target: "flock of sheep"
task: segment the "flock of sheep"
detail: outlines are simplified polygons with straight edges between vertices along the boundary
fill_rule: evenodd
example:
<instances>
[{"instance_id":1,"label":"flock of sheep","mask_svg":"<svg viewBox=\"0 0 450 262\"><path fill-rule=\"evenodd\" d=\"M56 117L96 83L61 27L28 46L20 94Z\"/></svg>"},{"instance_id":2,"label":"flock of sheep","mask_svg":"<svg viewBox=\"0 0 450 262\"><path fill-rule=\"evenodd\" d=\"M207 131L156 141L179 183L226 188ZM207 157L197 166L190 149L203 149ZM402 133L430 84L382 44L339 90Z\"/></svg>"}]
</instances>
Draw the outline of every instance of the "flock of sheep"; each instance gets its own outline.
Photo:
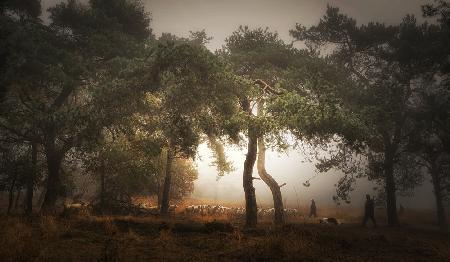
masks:
<instances>
[{"instance_id":1,"label":"flock of sheep","mask_svg":"<svg viewBox=\"0 0 450 262\"><path fill-rule=\"evenodd\" d=\"M200 205L190 205L184 208L181 208L177 205L169 205L169 213L180 213L191 216L217 216L240 217L245 215L245 208L241 207L228 207L221 205L207 205L204 204ZM84 213L82 211L87 211L90 205L83 203L73 203L64 205L64 214L67 215ZM146 204L139 204L140 215L159 215L159 206L150 206ZM257 211L258 217L263 218L272 217L275 212L275 208L258 208ZM299 210L294 208L285 208L284 213L286 217L301 217ZM332 224L336 225L341 224L336 218L319 218L318 221L322 224Z\"/></svg>"},{"instance_id":2,"label":"flock of sheep","mask_svg":"<svg viewBox=\"0 0 450 262\"><path fill-rule=\"evenodd\" d=\"M209 205L204 204L200 205L190 205L182 209L176 205L172 205L168 208L170 213L182 213L186 215L195 216L219 216L223 215L232 216L241 216L245 215L245 208L241 207L228 207L221 205ZM258 208L257 213L259 217L268 217L272 216L275 212L275 208ZM294 217L299 216L300 212L296 209L290 208L285 208L284 211L286 216ZM156 206L146 206L145 204L140 206L148 211L148 212L156 214L159 212L159 208Z\"/></svg>"},{"instance_id":3,"label":"flock of sheep","mask_svg":"<svg viewBox=\"0 0 450 262\"><path fill-rule=\"evenodd\" d=\"M234 215L238 216L245 215L245 208L241 207L228 207L220 205L191 205L184 208L184 213L188 215L199 215L203 216L208 215ZM273 208L263 209L265 208L258 208L257 213L259 217L268 217L273 215L276 210ZM298 216L299 214L297 209L288 208L283 210L287 216Z\"/></svg>"},{"instance_id":4,"label":"flock of sheep","mask_svg":"<svg viewBox=\"0 0 450 262\"><path fill-rule=\"evenodd\" d=\"M236 217L240 217L245 215L245 208L241 207L228 207L221 205L209 205L204 204L200 205L190 205L184 208L180 208L176 205L171 205L169 208L169 212L174 213L176 212L191 216L221 216ZM275 208L258 208L257 213L259 218L265 218L272 217L275 212ZM285 208L284 213L286 217L301 217L299 210L294 208ZM320 224L325 224L338 225L342 223L337 220L338 219L330 217L332 218L319 218L318 220ZM144 207L145 209L150 210L154 214L158 214L160 209L156 206L152 206L150 207Z\"/></svg>"}]
</instances>

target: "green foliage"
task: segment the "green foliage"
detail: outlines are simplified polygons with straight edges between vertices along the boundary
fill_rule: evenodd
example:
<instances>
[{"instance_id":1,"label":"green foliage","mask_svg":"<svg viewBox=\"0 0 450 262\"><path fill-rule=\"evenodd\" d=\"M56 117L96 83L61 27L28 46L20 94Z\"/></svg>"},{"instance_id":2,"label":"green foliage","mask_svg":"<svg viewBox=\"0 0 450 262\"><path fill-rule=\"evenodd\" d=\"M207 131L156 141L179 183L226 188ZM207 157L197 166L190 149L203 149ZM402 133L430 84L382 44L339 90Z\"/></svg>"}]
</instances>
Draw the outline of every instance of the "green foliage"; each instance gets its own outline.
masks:
<instances>
[{"instance_id":1,"label":"green foliage","mask_svg":"<svg viewBox=\"0 0 450 262\"><path fill-rule=\"evenodd\" d=\"M324 88L319 94L327 100L317 98L319 112L324 112L324 123L317 117L300 118L297 122L319 122L325 126L313 126L310 132L317 130L328 130L330 135L336 134L343 138L342 142L356 149L356 153L364 153L372 167L378 166L382 168L376 172L366 171L371 179L385 179L388 175L385 170L386 164L393 161L399 182L417 181L412 177L419 177L410 172L409 178L401 178L402 170L399 160L410 128L415 123L409 116L411 109L411 100L417 94L416 82L431 73L430 69L442 61L447 48L436 49L435 46L441 45L442 27L426 24L418 25L415 18L408 14L398 26L387 26L383 24L372 23L358 26L355 20L339 12L338 8L328 6L326 13L317 25L307 28L298 24L291 34L298 40L305 41L312 52L327 49L326 61L330 64L325 66L337 72L335 79L320 76L319 87L324 84L335 88ZM331 159L324 166L331 168L334 164L338 169L342 164ZM333 108L330 104L339 105Z\"/></svg>"},{"instance_id":2,"label":"green foliage","mask_svg":"<svg viewBox=\"0 0 450 262\"><path fill-rule=\"evenodd\" d=\"M23 18L27 16L33 18L37 18L41 13L41 7L40 0L2 0L0 3L0 14L4 15L5 13L12 12L18 15Z\"/></svg>"},{"instance_id":3,"label":"green foliage","mask_svg":"<svg viewBox=\"0 0 450 262\"><path fill-rule=\"evenodd\" d=\"M245 110L247 101L250 109L257 108L256 104L264 101L269 104L273 97L260 87L255 86L255 80L260 79L280 91L286 81L286 71L292 64L292 56L294 52L291 46L287 45L279 38L278 34L262 28L251 29L246 26L241 26L226 39L226 44L223 49L218 52L218 55L224 59L230 64L234 74L240 77L240 89L236 96L240 99L241 107ZM269 113L262 110L258 116L244 112L241 113L242 130L253 130L258 135L265 134L274 138L280 147L284 147L282 140L283 127ZM260 104L260 107L267 107Z\"/></svg>"},{"instance_id":4,"label":"green foliage","mask_svg":"<svg viewBox=\"0 0 450 262\"><path fill-rule=\"evenodd\" d=\"M106 194L115 199L120 199L129 196L143 194L157 191L157 183L156 183L158 167L156 161L158 155L154 152L144 151L143 144L148 144L148 141L140 140L129 141L125 136L118 136L111 141L111 137L99 145L97 150L90 156L86 159L87 169L99 179L104 174ZM154 145L154 148L159 149L158 145Z\"/></svg>"},{"instance_id":5,"label":"green foliage","mask_svg":"<svg viewBox=\"0 0 450 262\"><path fill-rule=\"evenodd\" d=\"M76 149L84 153L92 151L105 128L117 128L122 129L127 126L129 117L142 107L142 96L148 88L148 82L154 80L145 78L142 54L145 40L151 37L151 31L148 27L149 18L139 3L132 1L117 1L111 6L101 1L93 1L88 5L80 4L73 0L59 5L51 9L52 26L47 26L36 20L16 21L2 15L2 19L8 21L0 30L5 37L0 41L6 64L2 66L1 84L4 96L1 105L0 125L6 137L17 142L33 142L43 146L48 166L48 185L61 184L66 175L60 172L61 166L68 154L74 154ZM57 195L59 185L47 188L47 195ZM129 29L139 24L141 28Z\"/></svg>"},{"instance_id":6,"label":"green foliage","mask_svg":"<svg viewBox=\"0 0 450 262\"><path fill-rule=\"evenodd\" d=\"M211 134L208 138L207 143L212 152L214 160L212 164L217 167L218 175L218 177L220 177L235 170L233 167L231 162L227 161L226 155L225 153L223 144L213 136Z\"/></svg>"},{"instance_id":7,"label":"green foliage","mask_svg":"<svg viewBox=\"0 0 450 262\"><path fill-rule=\"evenodd\" d=\"M74 159L83 156L89 170L107 180L110 195L119 197L150 192L155 195L160 191L164 164L160 161L169 150L175 154L173 196L180 197L190 193L197 174L192 162L200 142L207 141L213 153L219 176L234 170L226 158L222 143L242 141L242 134L265 138L269 145L283 151L288 147L286 136L291 133L298 143L305 143L332 153L328 159L315 152L319 172L337 168L345 173L338 186L338 197L348 201L347 194L356 179L364 175L378 182L386 178L386 166L392 161L399 190L408 190L421 182L420 167L407 165L418 159L438 155L447 161L449 144L448 131L448 106L449 3L440 0L423 7L424 16L439 18L437 23L419 25L415 17L408 14L398 26L373 23L358 25L356 21L330 6L318 24L307 28L299 24L290 33L298 41L305 41L307 49L299 50L281 40L278 34L266 28L251 29L242 25L227 38L223 49L212 54L205 46L211 39L204 30L190 33L190 38L181 38L165 32L158 40L152 34L150 15L139 0L91 0L87 3L69 0L49 9L51 24L46 26L37 18L40 14L40 2L35 0L1 1L0 11L0 146L11 159L2 162L3 170L24 164L27 153L23 150L31 143L38 143L49 163L55 160L60 168L73 164L65 162L69 154ZM70 182L69 168L61 180Z\"/></svg>"},{"instance_id":8,"label":"green foliage","mask_svg":"<svg viewBox=\"0 0 450 262\"><path fill-rule=\"evenodd\" d=\"M227 72L226 65L204 47L198 39L183 39L165 33L159 40L158 46L150 58L158 67L160 71L160 90L157 94L159 105L158 116L161 129L169 144L175 148L177 152L185 156L193 157L203 134L219 136L227 135L233 139L238 135L238 124L234 118L237 111L237 103L233 98L235 90L232 75Z\"/></svg>"},{"instance_id":9,"label":"green foliage","mask_svg":"<svg viewBox=\"0 0 450 262\"><path fill-rule=\"evenodd\" d=\"M189 159L176 159L173 164L172 168L173 176L171 191L171 198L174 199L178 199L178 200L190 195L194 190L194 182L198 176L198 172L193 161Z\"/></svg>"},{"instance_id":10,"label":"green foliage","mask_svg":"<svg viewBox=\"0 0 450 262\"><path fill-rule=\"evenodd\" d=\"M435 4L427 4L423 6L422 5L422 10L425 17L433 17L438 16L439 22L444 26L449 27L450 25L450 4L448 1L440 0L434 0Z\"/></svg>"}]
</instances>

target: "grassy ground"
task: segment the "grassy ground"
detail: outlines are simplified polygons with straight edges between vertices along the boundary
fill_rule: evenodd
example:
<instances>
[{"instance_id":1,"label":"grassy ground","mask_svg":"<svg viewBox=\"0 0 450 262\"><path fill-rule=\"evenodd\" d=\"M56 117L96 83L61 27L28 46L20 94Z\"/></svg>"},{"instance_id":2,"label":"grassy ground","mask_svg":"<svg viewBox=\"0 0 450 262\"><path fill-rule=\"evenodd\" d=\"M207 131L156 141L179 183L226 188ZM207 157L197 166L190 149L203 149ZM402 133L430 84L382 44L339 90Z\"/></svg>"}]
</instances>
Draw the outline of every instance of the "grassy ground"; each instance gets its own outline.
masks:
<instances>
[{"instance_id":1,"label":"grassy ground","mask_svg":"<svg viewBox=\"0 0 450 262\"><path fill-rule=\"evenodd\" d=\"M31 222L19 217L0 217L0 261L450 261L450 236L435 230L418 229L407 226L395 229L385 227L373 228L362 228L357 224L348 223L337 227L318 224L314 221L298 219L282 227L275 227L268 221L263 221L258 228L250 231L244 230L239 219L235 219L231 223L214 221L213 218L193 219L179 215L175 218L164 220L158 218L81 216L68 219L51 217L36 217Z\"/></svg>"}]
</instances>

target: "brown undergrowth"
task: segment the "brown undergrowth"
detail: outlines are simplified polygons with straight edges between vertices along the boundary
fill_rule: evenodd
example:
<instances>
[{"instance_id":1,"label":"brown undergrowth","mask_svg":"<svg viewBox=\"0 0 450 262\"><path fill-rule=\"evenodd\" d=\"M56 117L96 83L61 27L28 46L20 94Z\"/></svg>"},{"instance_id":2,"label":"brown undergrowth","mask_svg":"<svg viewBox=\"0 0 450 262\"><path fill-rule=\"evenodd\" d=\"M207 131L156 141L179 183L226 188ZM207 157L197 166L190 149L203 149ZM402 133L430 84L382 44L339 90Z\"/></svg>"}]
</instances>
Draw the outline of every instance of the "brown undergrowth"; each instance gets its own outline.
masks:
<instances>
[{"instance_id":1,"label":"brown undergrowth","mask_svg":"<svg viewBox=\"0 0 450 262\"><path fill-rule=\"evenodd\" d=\"M262 222L256 229L244 229L240 220L231 221L208 219L199 219L180 216L165 220L155 217L109 216L78 216L69 218L57 217L34 217L31 221L20 217L2 217L0 221L0 261L447 261L450 257L450 235L435 230L419 229L406 226L399 228L362 228L357 224L346 224L339 226L320 225L312 222L293 222L283 226L275 226L269 222Z\"/></svg>"}]
</instances>

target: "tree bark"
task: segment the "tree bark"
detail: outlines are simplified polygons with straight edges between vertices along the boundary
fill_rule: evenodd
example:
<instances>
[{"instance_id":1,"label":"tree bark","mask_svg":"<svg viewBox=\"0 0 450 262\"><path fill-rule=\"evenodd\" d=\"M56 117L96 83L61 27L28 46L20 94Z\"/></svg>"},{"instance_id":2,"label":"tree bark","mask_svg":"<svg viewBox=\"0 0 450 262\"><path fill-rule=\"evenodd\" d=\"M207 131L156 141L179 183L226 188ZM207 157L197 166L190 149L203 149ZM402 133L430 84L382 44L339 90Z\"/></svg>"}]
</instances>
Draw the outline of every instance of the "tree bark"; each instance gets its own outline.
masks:
<instances>
[{"instance_id":1,"label":"tree bark","mask_svg":"<svg viewBox=\"0 0 450 262\"><path fill-rule=\"evenodd\" d=\"M254 126L249 123L248 132L248 142L246 158L244 163L243 178L243 186L245 195L246 211L246 221L245 226L249 228L257 226L257 205L256 198L255 189L253 185L253 168L256 161L257 149L257 139L258 135L256 131ZM250 102L248 98L245 97L240 101L242 110L248 114L249 116L253 116L251 107Z\"/></svg>"},{"instance_id":2,"label":"tree bark","mask_svg":"<svg viewBox=\"0 0 450 262\"><path fill-rule=\"evenodd\" d=\"M165 176L162 195L161 206L161 215L168 215L169 209L170 198L170 194L172 175L171 169L172 165L173 157L173 153L170 144L167 150L166 164L165 171Z\"/></svg>"},{"instance_id":3,"label":"tree bark","mask_svg":"<svg viewBox=\"0 0 450 262\"><path fill-rule=\"evenodd\" d=\"M257 223L257 207L255 189L253 185L253 168L256 161L257 149L257 135L251 126L249 129L248 142L248 148L246 158L244 163L243 180L243 186L245 194L246 206L246 227L255 227Z\"/></svg>"},{"instance_id":4,"label":"tree bark","mask_svg":"<svg viewBox=\"0 0 450 262\"><path fill-rule=\"evenodd\" d=\"M105 214L106 190L105 176L103 164L102 166L102 170L99 172L101 172L100 177L101 181L100 190L100 210L101 214Z\"/></svg>"},{"instance_id":5,"label":"tree bark","mask_svg":"<svg viewBox=\"0 0 450 262\"><path fill-rule=\"evenodd\" d=\"M257 167L259 175L263 181L267 184L271 191L273 198L274 207L275 211L274 219L274 223L278 225L285 223L284 216L284 210L282 196L280 187L274 178L269 174L267 172L265 168L265 150L266 152L265 144L263 138L258 138L258 152Z\"/></svg>"},{"instance_id":6,"label":"tree bark","mask_svg":"<svg viewBox=\"0 0 450 262\"><path fill-rule=\"evenodd\" d=\"M431 173L432 181L435 197L437 212L438 226L443 230L447 230L448 226L447 221L443 199L442 192L441 183L439 175L440 175L439 169L436 164L434 160L431 164L432 164L430 172Z\"/></svg>"},{"instance_id":7,"label":"tree bark","mask_svg":"<svg viewBox=\"0 0 450 262\"><path fill-rule=\"evenodd\" d=\"M394 176L394 154L395 150L391 148L387 148L385 152L384 168L385 176L385 185L387 201L387 211L388 225L392 227L399 226L399 222L397 213L396 196L396 188Z\"/></svg>"},{"instance_id":8,"label":"tree bark","mask_svg":"<svg viewBox=\"0 0 450 262\"><path fill-rule=\"evenodd\" d=\"M28 217L32 215L33 205L34 183L34 180L36 176L37 168L37 144L33 142L31 145L31 171L30 169L29 175L27 179L26 189L25 206L25 213Z\"/></svg>"},{"instance_id":9,"label":"tree bark","mask_svg":"<svg viewBox=\"0 0 450 262\"><path fill-rule=\"evenodd\" d=\"M55 213L56 202L58 198L59 194L60 184L60 170L62 158L55 148L55 143L54 139L45 144L45 149L48 171L47 184L47 188L42 206L41 211L46 214Z\"/></svg>"},{"instance_id":10,"label":"tree bark","mask_svg":"<svg viewBox=\"0 0 450 262\"><path fill-rule=\"evenodd\" d=\"M163 174L165 178L165 175L163 165L165 164L165 160L167 157L167 155L164 155L164 151L162 151L158 159L158 179L156 179L157 185L157 205L159 210L161 209L162 201L162 183L161 179L163 176Z\"/></svg>"},{"instance_id":11,"label":"tree bark","mask_svg":"<svg viewBox=\"0 0 450 262\"><path fill-rule=\"evenodd\" d=\"M19 201L21 196L21 190L20 186L17 186L17 193L14 205L14 209L17 210L18 208Z\"/></svg>"}]
</instances>

